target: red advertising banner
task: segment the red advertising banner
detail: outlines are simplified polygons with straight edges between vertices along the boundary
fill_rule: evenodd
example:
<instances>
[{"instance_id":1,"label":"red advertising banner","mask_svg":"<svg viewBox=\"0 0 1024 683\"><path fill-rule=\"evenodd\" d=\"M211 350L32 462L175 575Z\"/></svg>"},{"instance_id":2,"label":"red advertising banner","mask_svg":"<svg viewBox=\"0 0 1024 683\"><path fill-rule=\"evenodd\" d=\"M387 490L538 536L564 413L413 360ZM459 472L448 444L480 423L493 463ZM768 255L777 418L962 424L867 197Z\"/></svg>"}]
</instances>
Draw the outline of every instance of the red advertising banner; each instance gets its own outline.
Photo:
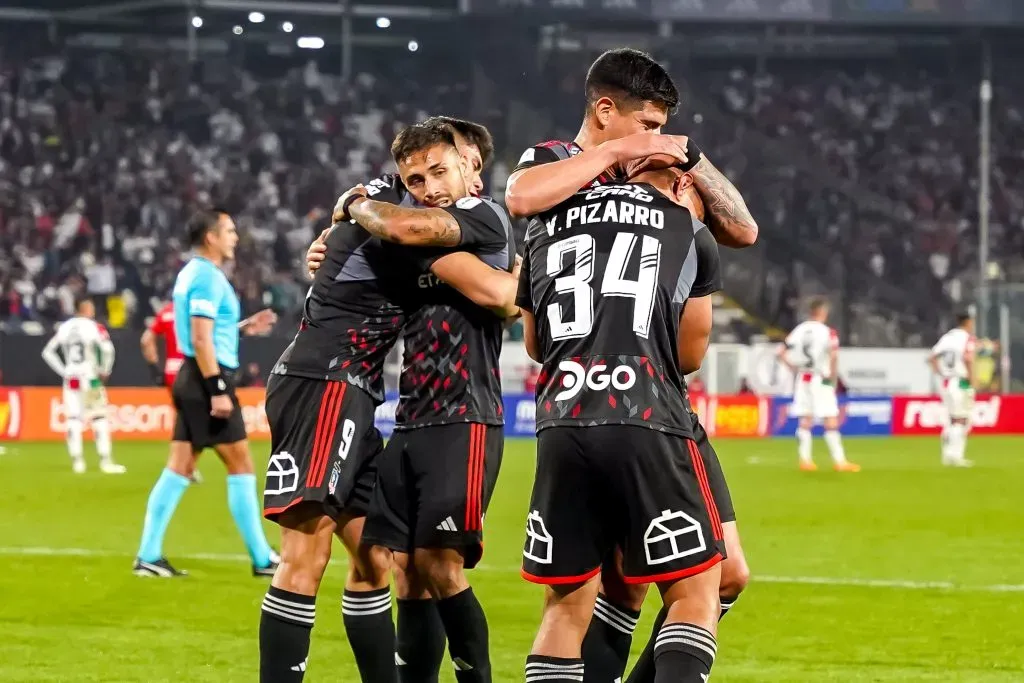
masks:
<instances>
[{"instance_id":1,"label":"red advertising banner","mask_svg":"<svg viewBox=\"0 0 1024 683\"><path fill-rule=\"evenodd\" d=\"M975 402L971 425L971 432L981 434L1024 434L1024 395L992 395L978 397ZM897 396L893 399L892 431L893 435L934 434L940 433L946 417L946 410L939 397L927 396Z\"/></svg>"},{"instance_id":2,"label":"red advertising banner","mask_svg":"<svg viewBox=\"0 0 1024 683\"><path fill-rule=\"evenodd\" d=\"M769 398L749 394L730 396L692 396L691 401L709 435L715 437L751 437L764 436L769 433L771 410L771 402Z\"/></svg>"},{"instance_id":3,"label":"red advertising banner","mask_svg":"<svg viewBox=\"0 0 1024 683\"><path fill-rule=\"evenodd\" d=\"M18 389L0 388L0 439L19 439L29 441L63 441L66 427L66 417L60 388L27 387ZM167 389L155 388L111 388L107 390L109 418L113 437L118 440L144 440L165 441L170 439L175 417L175 412ZM237 390L249 438L269 439L269 428L265 413L263 389L242 389Z\"/></svg>"}]
</instances>

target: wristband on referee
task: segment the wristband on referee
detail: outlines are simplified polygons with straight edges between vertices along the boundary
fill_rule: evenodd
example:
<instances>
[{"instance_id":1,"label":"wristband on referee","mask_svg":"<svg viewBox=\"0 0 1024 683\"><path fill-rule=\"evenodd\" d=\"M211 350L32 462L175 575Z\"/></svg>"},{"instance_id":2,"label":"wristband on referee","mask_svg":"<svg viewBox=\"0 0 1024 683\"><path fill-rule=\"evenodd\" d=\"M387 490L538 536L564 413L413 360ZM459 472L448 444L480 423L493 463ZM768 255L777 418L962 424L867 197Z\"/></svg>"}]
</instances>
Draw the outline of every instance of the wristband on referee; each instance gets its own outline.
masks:
<instances>
[{"instance_id":1,"label":"wristband on referee","mask_svg":"<svg viewBox=\"0 0 1024 683\"><path fill-rule=\"evenodd\" d=\"M687 161L679 167L684 171L690 171L703 157L703 153L699 146L694 142L692 138L688 138L686 150Z\"/></svg>"},{"instance_id":2,"label":"wristband on referee","mask_svg":"<svg viewBox=\"0 0 1024 683\"><path fill-rule=\"evenodd\" d=\"M227 383L222 374L218 374L213 376L203 378L209 393L211 397L216 396L225 395L227 392Z\"/></svg>"}]
</instances>

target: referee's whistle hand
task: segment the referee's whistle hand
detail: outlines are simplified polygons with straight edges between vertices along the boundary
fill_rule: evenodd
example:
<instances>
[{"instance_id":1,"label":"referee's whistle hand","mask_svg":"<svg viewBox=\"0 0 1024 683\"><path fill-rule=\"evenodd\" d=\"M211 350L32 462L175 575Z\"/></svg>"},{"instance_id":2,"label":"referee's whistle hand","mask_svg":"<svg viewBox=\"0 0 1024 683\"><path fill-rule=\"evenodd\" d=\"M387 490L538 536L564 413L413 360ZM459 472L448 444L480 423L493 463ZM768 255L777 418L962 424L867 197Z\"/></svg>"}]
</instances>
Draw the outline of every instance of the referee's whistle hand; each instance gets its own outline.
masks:
<instances>
[{"instance_id":1,"label":"referee's whistle hand","mask_svg":"<svg viewBox=\"0 0 1024 683\"><path fill-rule=\"evenodd\" d=\"M216 418L223 419L228 418L231 414L233 407L231 399L226 395L220 395L211 397L211 408L210 415Z\"/></svg>"}]
</instances>

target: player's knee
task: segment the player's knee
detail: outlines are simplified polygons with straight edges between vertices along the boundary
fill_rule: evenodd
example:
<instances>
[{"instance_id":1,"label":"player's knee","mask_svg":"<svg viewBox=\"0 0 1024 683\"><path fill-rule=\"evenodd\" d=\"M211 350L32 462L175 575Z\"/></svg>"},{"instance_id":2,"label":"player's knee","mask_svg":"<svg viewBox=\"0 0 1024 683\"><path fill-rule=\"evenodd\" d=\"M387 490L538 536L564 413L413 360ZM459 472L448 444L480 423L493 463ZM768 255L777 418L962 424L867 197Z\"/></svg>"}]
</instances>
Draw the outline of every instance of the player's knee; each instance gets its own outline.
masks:
<instances>
[{"instance_id":1,"label":"player's knee","mask_svg":"<svg viewBox=\"0 0 1024 683\"><path fill-rule=\"evenodd\" d=\"M234 443L217 446L216 450L221 459L224 463L227 471L230 475L254 473L254 468L247 441L242 441Z\"/></svg>"},{"instance_id":2,"label":"player's knee","mask_svg":"<svg viewBox=\"0 0 1024 683\"><path fill-rule=\"evenodd\" d=\"M641 610L649 588L648 584L626 584L619 571L611 572L606 570L602 575L602 586L601 591L610 603L618 607L635 611Z\"/></svg>"},{"instance_id":3,"label":"player's knee","mask_svg":"<svg viewBox=\"0 0 1024 683\"><path fill-rule=\"evenodd\" d=\"M388 549L381 546L365 546L360 546L352 558L349 567L349 579L355 582L369 584L377 588L381 588L389 584L392 561L392 552Z\"/></svg>"},{"instance_id":4,"label":"player's knee","mask_svg":"<svg viewBox=\"0 0 1024 683\"><path fill-rule=\"evenodd\" d=\"M739 596L741 592L745 589L750 579L750 571L745 559L742 557L734 561L728 561L723 563L721 580L719 592L720 597L724 599L733 599Z\"/></svg>"},{"instance_id":5,"label":"player's knee","mask_svg":"<svg viewBox=\"0 0 1024 683\"><path fill-rule=\"evenodd\" d=\"M430 597L429 587L419 575L412 563L410 556L404 553L393 553L392 569L396 594L399 599L425 599Z\"/></svg>"},{"instance_id":6,"label":"player's knee","mask_svg":"<svg viewBox=\"0 0 1024 683\"><path fill-rule=\"evenodd\" d=\"M457 551L446 549L417 549L414 555L414 560L416 571L435 598L442 599L457 594L469 586L465 576L462 558Z\"/></svg>"}]
</instances>

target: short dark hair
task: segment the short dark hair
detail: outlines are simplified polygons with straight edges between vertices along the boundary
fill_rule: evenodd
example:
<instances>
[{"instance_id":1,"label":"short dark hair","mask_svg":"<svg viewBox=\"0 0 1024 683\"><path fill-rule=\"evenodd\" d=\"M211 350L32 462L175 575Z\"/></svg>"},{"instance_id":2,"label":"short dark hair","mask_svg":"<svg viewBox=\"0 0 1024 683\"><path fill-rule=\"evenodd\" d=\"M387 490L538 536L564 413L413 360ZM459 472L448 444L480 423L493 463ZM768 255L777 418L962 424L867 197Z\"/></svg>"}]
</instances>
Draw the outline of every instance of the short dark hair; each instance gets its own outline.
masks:
<instances>
[{"instance_id":1,"label":"short dark hair","mask_svg":"<svg viewBox=\"0 0 1024 683\"><path fill-rule=\"evenodd\" d=\"M187 233L190 246L195 247L202 246L205 238L206 234L215 229L222 216L229 215L227 211L217 207L197 210L187 222Z\"/></svg>"},{"instance_id":2,"label":"short dark hair","mask_svg":"<svg viewBox=\"0 0 1024 683\"><path fill-rule=\"evenodd\" d=\"M968 310L960 310L955 314L956 326L963 326L965 323L974 318L973 314Z\"/></svg>"},{"instance_id":3,"label":"short dark hair","mask_svg":"<svg viewBox=\"0 0 1024 683\"><path fill-rule=\"evenodd\" d=\"M447 125L456 133L464 137L469 144L476 145L480 152L483 167L487 167L494 158L494 142L491 133L484 125L470 121L453 117L440 115L430 117L421 123L425 125Z\"/></svg>"},{"instance_id":4,"label":"short dark hair","mask_svg":"<svg viewBox=\"0 0 1024 683\"><path fill-rule=\"evenodd\" d=\"M74 298L74 309L77 313L80 310L82 305L86 302L92 303L92 297L85 293L79 293Z\"/></svg>"},{"instance_id":5,"label":"short dark hair","mask_svg":"<svg viewBox=\"0 0 1024 683\"><path fill-rule=\"evenodd\" d=\"M629 104L637 108L646 100L661 105L672 111L678 106L680 98L678 90L666 69L646 53L631 48L622 48L607 51L597 58L588 71L586 79L586 93L588 106L592 106L600 97L611 97L618 106Z\"/></svg>"},{"instance_id":6,"label":"short dark hair","mask_svg":"<svg viewBox=\"0 0 1024 683\"><path fill-rule=\"evenodd\" d=\"M456 147L452 130L448 125L420 123L408 126L396 136L391 146L391 154L396 164L413 154L438 144Z\"/></svg>"},{"instance_id":7,"label":"short dark hair","mask_svg":"<svg viewBox=\"0 0 1024 683\"><path fill-rule=\"evenodd\" d=\"M815 313L830 306L830 303L827 298L818 296L810 299L808 303L808 308L811 313Z\"/></svg>"}]
</instances>

